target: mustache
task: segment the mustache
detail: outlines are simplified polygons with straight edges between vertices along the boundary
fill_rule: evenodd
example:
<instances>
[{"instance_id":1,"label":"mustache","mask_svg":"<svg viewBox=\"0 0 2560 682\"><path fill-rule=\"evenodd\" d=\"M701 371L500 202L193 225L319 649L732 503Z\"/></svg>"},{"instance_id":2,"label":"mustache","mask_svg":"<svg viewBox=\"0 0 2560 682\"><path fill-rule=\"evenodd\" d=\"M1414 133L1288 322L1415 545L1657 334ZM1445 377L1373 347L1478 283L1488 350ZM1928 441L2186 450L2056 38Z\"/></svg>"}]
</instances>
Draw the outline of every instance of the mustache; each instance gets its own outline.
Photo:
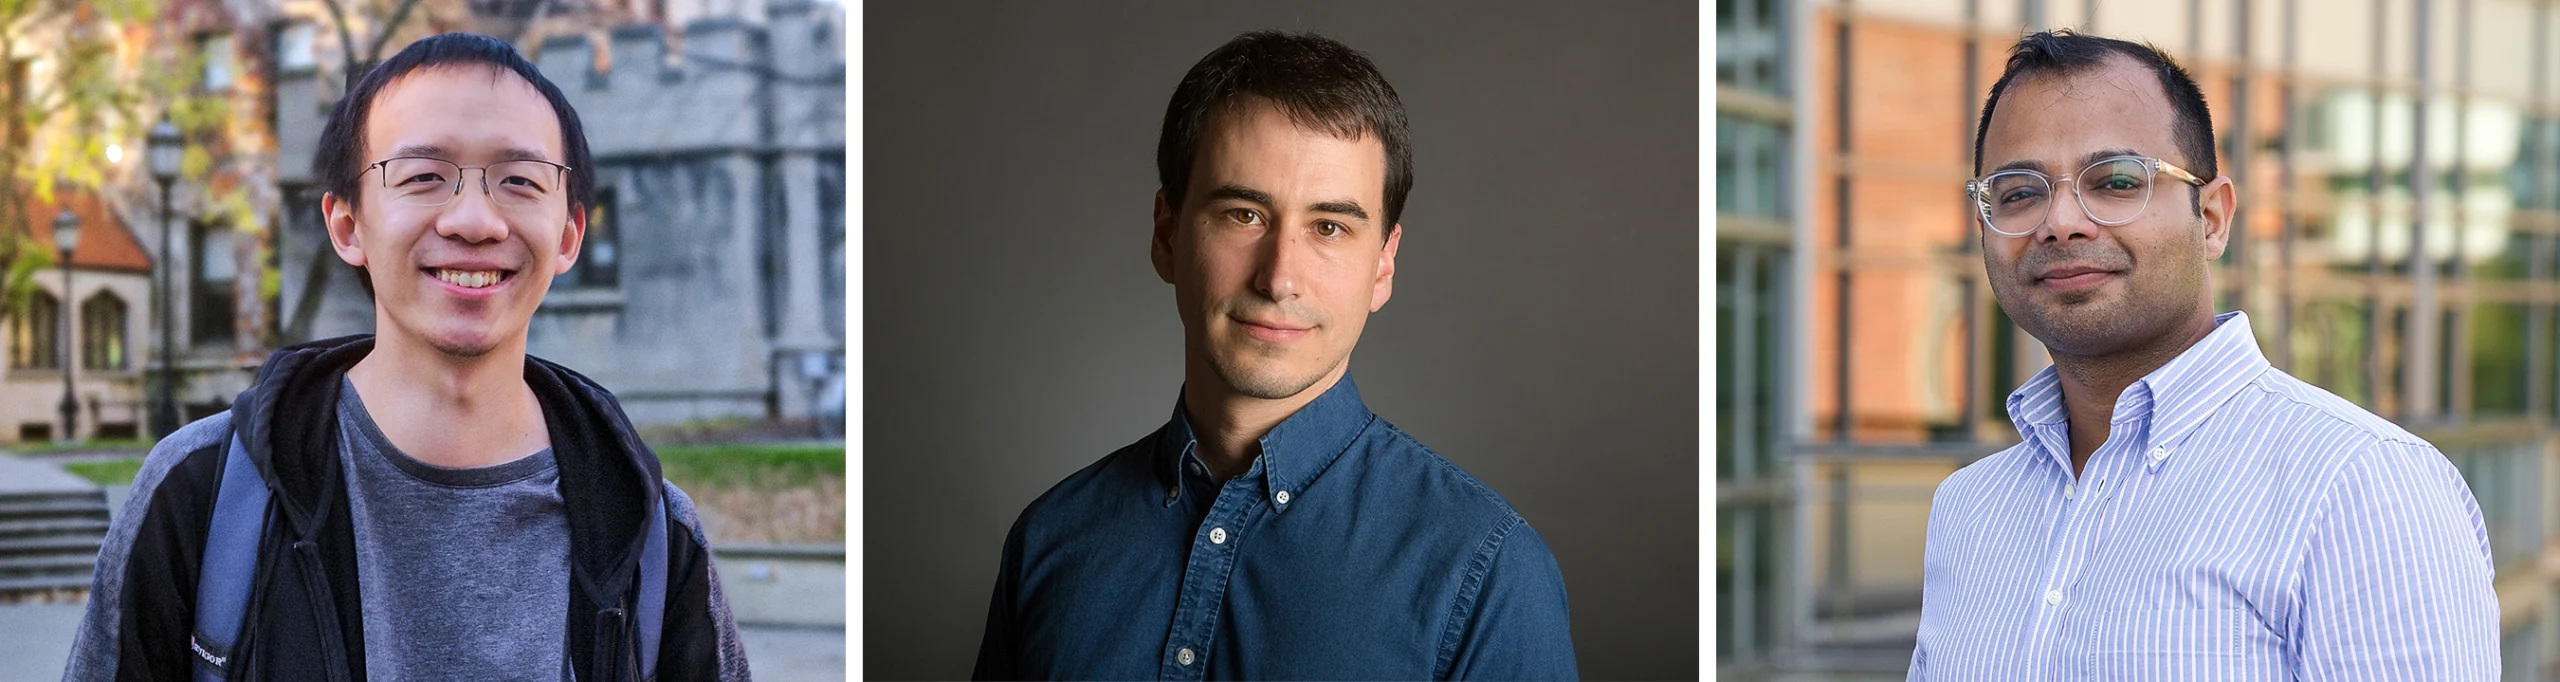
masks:
<instances>
[{"instance_id":1,"label":"mustache","mask_svg":"<svg viewBox=\"0 0 2560 682\"><path fill-rule=\"evenodd\" d=\"M2085 243L2075 246L2033 246L2021 257L2014 268L2021 279L2032 281L2039 274L2057 265L2073 264L2118 271L2129 270L2132 264L2130 254L2122 249L2097 243Z\"/></svg>"}]
</instances>

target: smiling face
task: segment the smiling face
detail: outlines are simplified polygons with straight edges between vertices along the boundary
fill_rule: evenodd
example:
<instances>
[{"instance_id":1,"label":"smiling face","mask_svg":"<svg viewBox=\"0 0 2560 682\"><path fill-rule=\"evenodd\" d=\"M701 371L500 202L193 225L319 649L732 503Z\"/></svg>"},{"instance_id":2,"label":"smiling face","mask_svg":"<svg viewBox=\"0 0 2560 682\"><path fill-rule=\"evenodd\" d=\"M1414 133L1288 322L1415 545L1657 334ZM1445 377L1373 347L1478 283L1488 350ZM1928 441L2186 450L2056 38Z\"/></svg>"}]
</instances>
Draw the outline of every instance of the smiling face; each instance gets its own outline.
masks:
<instances>
[{"instance_id":1,"label":"smiling face","mask_svg":"<svg viewBox=\"0 0 2560 682\"><path fill-rule=\"evenodd\" d=\"M2100 225L2081 209L2082 196L2063 185L2055 188L2042 226L2023 236L2003 236L1979 225L1988 279L1999 303L2016 324L2057 353L2085 357L2109 356L2158 344L2211 318L2213 311L2206 266L2224 252L2236 193L2227 178L2215 178L2197 193L2164 172L2155 179L2148 204L2121 225ZM2182 167L2197 167L2179 152L2172 130L2172 109L2156 75L2129 59L2113 55L2102 65L2076 72L2022 77L2003 92L1986 129L1981 160L1986 173L2009 168L2029 168L2051 176L2076 175L2098 158L2123 154L2154 157Z\"/></svg>"},{"instance_id":2,"label":"smiling face","mask_svg":"<svg viewBox=\"0 0 2560 682\"><path fill-rule=\"evenodd\" d=\"M1247 98L1213 119L1204 134L1181 205L1171 206L1165 193L1157 193L1151 259L1161 279L1176 286L1176 302L1184 325L1187 379L1202 384L1205 370L1232 394L1268 400L1288 399L1330 385L1342 375L1368 316L1389 300L1401 231L1384 220L1385 150L1373 134L1347 140L1325 132L1302 129L1264 99Z\"/></svg>"},{"instance_id":3,"label":"smiling face","mask_svg":"<svg viewBox=\"0 0 2560 682\"><path fill-rule=\"evenodd\" d=\"M365 268L374 287L378 334L386 347L419 344L450 357L474 358L505 347L521 352L529 320L554 276L573 265L585 230L583 216L556 187L543 199L521 207L500 205L489 192L521 192L503 172L484 180L480 167L524 158L566 164L560 122L545 98L520 76L494 67L429 67L403 76L383 89L368 112L362 148L368 163L399 157L429 157L476 169L460 171L462 191L439 206L417 206L394 200L405 186L437 180L427 168L449 172L451 167L394 165L368 169L357 181L358 202L327 196L322 200L334 249L344 261Z\"/></svg>"}]
</instances>

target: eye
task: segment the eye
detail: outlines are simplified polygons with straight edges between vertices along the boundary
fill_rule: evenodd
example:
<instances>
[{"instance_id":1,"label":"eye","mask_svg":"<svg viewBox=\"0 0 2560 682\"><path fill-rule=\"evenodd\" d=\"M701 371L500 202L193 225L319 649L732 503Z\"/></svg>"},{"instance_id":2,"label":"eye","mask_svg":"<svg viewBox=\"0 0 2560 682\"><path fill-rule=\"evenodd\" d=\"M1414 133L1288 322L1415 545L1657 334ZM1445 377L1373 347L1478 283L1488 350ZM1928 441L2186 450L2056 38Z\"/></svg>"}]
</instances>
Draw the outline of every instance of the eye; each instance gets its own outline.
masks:
<instances>
[{"instance_id":1,"label":"eye","mask_svg":"<svg viewBox=\"0 0 2560 682\"><path fill-rule=\"evenodd\" d=\"M2012 204L2032 200L2040 196L2040 191L2027 188L2015 188L2000 195L1999 202L2003 204Z\"/></svg>"},{"instance_id":2,"label":"eye","mask_svg":"<svg viewBox=\"0 0 2560 682\"><path fill-rule=\"evenodd\" d=\"M402 185L433 184L443 183L444 179L441 174L432 172L423 172L413 174L399 181Z\"/></svg>"},{"instance_id":3,"label":"eye","mask_svg":"<svg viewBox=\"0 0 2560 682\"><path fill-rule=\"evenodd\" d=\"M1315 225L1315 230L1319 236L1330 238L1336 238L1348 233L1348 228L1340 223L1328 221L1320 221Z\"/></svg>"},{"instance_id":4,"label":"eye","mask_svg":"<svg viewBox=\"0 0 2560 682\"><path fill-rule=\"evenodd\" d=\"M1264 223L1263 216L1256 210L1244 208L1236 208L1223 211L1221 215L1238 224L1249 225L1259 225Z\"/></svg>"},{"instance_id":5,"label":"eye","mask_svg":"<svg viewBox=\"0 0 2560 682\"><path fill-rule=\"evenodd\" d=\"M2101 179L2098 183L2097 187L2102 190L2114 192L2129 191L2139 189L2142 185L2142 180L2135 176L2120 174L2115 174Z\"/></svg>"}]
</instances>

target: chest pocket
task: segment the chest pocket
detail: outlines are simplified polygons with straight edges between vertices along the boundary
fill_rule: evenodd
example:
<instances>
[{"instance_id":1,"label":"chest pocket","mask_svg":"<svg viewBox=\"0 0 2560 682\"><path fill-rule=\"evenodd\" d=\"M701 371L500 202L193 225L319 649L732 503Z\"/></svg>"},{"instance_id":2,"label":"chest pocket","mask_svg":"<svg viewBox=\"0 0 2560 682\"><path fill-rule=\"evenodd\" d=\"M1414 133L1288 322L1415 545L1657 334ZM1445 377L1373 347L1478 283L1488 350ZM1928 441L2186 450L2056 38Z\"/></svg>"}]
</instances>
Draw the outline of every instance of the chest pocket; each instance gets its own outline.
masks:
<instances>
[{"instance_id":1,"label":"chest pocket","mask_svg":"<svg viewBox=\"0 0 2560 682\"><path fill-rule=\"evenodd\" d=\"M2280 640L2245 608L2224 609L2132 609L2117 611L2096 626L2090 649L2092 679L2103 680L2286 680Z\"/></svg>"}]
</instances>

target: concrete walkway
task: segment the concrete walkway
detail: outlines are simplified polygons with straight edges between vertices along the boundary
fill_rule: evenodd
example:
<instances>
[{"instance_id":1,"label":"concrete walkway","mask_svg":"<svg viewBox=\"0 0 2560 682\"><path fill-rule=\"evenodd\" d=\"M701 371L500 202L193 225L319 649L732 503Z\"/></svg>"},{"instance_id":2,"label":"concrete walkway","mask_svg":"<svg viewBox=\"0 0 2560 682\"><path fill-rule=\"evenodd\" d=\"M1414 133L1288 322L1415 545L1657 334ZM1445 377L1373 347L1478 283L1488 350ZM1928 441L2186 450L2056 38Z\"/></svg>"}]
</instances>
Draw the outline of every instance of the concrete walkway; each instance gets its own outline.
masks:
<instances>
[{"instance_id":1,"label":"concrete walkway","mask_svg":"<svg viewBox=\"0 0 2560 682\"><path fill-rule=\"evenodd\" d=\"M97 484L70 474L53 464L34 461L12 454L0 453L0 495L28 493L59 492L84 492L98 489Z\"/></svg>"},{"instance_id":2,"label":"concrete walkway","mask_svg":"<svg viewBox=\"0 0 2560 682\"><path fill-rule=\"evenodd\" d=\"M0 605L0 682L54 682L61 679L84 604L57 604L53 605ZM740 629L755 680L770 682L812 682L845 680L845 633L842 628L746 627Z\"/></svg>"}]
</instances>

